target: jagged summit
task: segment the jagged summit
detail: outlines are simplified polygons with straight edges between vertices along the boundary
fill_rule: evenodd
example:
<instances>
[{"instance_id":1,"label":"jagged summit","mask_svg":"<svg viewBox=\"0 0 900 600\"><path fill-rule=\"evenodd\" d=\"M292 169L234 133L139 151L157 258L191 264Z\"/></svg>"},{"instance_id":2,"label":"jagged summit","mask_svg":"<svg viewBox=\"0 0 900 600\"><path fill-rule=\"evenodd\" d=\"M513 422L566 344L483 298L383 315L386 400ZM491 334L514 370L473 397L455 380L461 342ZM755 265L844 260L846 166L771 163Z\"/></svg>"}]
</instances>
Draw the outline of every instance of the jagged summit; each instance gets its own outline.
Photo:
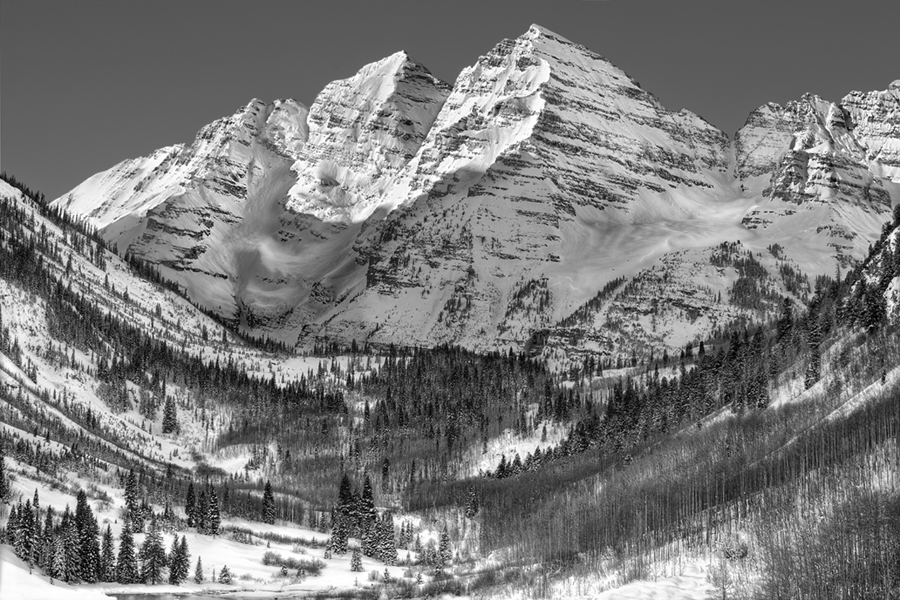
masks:
<instances>
[{"instance_id":1,"label":"jagged summit","mask_svg":"<svg viewBox=\"0 0 900 600\"><path fill-rule=\"evenodd\" d=\"M763 254L775 243L808 274L833 273L835 260L846 266L862 256L892 203L900 199L900 114L896 82L882 92L854 92L834 103L809 94L784 106L767 103L752 113L734 140L689 110L671 111L623 71L594 52L537 24L516 39L501 41L446 85L402 50L327 85L308 109L292 99L266 103L255 99L232 115L203 128L191 146L173 146L98 174L55 203L98 226L119 248L158 264L165 276L178 281L195 301L247 331L293 342L324 338L407 344L460 343L472 347L521 346L535 332L563 323L613 280L662 281L651 299L629 298L620 312L591 308L591 321L579 335L607 351L618 343L675 344L686 342L676 335L737 317L717 299L729 293L733 273L709 269L710 254L721 244L738 241ZM679 328L678 323L700 319L701 325ZM702 293L692 278L704 273Z\"/></svg>"}]
</instances>

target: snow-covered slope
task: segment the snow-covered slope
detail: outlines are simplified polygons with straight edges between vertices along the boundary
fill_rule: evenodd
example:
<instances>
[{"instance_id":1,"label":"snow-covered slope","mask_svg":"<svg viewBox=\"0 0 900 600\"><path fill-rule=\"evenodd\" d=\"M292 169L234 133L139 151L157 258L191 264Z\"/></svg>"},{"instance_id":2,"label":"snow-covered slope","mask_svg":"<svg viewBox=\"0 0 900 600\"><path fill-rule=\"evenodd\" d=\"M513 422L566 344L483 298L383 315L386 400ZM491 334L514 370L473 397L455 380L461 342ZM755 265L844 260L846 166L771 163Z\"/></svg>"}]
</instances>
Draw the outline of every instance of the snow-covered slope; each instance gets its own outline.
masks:
<instances>
[{"instance_id":1,"label":"snow-covered slope","mask_svg":"<svg viewBox=\"0 0 900 600\"><path fill-rule=\"evenodd\" d=\"M299 180L291 190L291 208L297 212L312 214L324 220L343 220L358 221L367 217L383 199L383 191L416 154L449 92L449 86L434 77L404 52L398 52L382 60L363 67L354 77L329 83L310 108L308 141L293 168Z\"/></svg>"},{"instance_id":2,"label":"snow-covered slope","mask_svg":"<svg viewBox=\"0 0 900 600\"><path fill-rule=\"evenodd\" d=\"M714 269L703 276L708 293L689 293L693 276L704 271L721 243L741 242L746 252L764 253L775 243L780 250L763 268L780 268L779 259L810 275L828 273L861 258L900 194L900 83L882 92L852 93L836 104L808 95L783 107L770 103L753 112L734 140L689 111L670 112L623 72L597 54L537 25L515 40L505 40L460 74L451 90L402 51L362 68L355 76L328 84L308 111L290 100L268 106L258 101L203 130L190 148L172 147L95 176L55 203L103 228L104 237L157 264L197 302L255 334L308 342L317 336L409 344L460 343L473 347L522 346L534 331L546 330L585 306L609 282L620 277L645 281L658 269L660 283L638 300L618 299L634 330L615 343L635 337L665 345L663 332L686 332L702 312L708 326L734 317L726 294L739 275ZM779 274L772 272L772 285L790 295ZM607 328L606 316L596 316L593 327ZM669 310L673 303L686 303L691 310ZM765 311L751 310L744 318L761 318Z\"/></svg>"}]
</instances>

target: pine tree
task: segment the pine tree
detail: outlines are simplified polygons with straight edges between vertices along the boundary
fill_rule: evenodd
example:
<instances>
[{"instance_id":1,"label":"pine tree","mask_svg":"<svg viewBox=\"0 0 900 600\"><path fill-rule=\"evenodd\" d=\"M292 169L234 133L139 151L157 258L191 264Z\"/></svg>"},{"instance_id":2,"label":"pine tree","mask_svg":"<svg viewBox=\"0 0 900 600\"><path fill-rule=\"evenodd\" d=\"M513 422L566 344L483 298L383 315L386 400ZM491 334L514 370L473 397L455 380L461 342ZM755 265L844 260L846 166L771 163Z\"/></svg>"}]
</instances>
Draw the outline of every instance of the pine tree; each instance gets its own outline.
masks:
<instances>
[{"instance_id":1,"label":"pine tree","mask_svg":"<svg viewBox=\"0 0 900 600\"><path fill-rule=\"evenodd\" d=\"M452 557L452 552L450 540L446 526L445 524L440 537L438 554L441 567L448 565Z\"/></svg>"},{"instance_id":2,"label":"pine tree","mask_svg":"<svg viewBox=\"0 0 900 600\"><path fill-rule=\"evenodd\" d=\"M364 529L362 537L362 551L365 556L378 559L379 558L378 553L379 547L377 533L376 521L372 521L364 525Z\"/></svg>"},{"instance_id":3,"label":"pine tree","mask_svg":"<svg viewBox=\"0 0 900 600\"><path fill-rule=\"evenodd\" d=\"M263 498L263 510L262 519L264 523L274 524L276 516L274 496L270 482L267 479L265 486Z\"/></svg>"},{"instance_id":4,"label":"pine tree","mask_svg":"<svg viewBox=\"0 0 900 600\"><path fill-rule=\"evenodd\" d=\"M348 548L349 531L346 517L338 510L335 510L333 519L331 537L333 544L333 549L336 554L343 554L347 552Z\"/></svg>"},{"instance_id":5,"label":"pine tree","mask_svg":"<svg viewBox=\"0 0 900 600\"><path fill-rule=\"evenodd\" d=\"M467 502L465 510L465 516L470 519L475 517L479 510L478 500L475 488L474 486L470 486L468 492Z\"/></svg>"},{"instance_id":6,"label":"pine tree","mask_svg":"<svg viewBox=\"0 0 900 600\"><path fill-rule=\"evenodd\" d=\"M351 571L358 572L363 572L362 558L359 548L354 548L351 559Z\"/></svg>"},{"instance_id":7,"label":"pine tree","mask_svg":"<svg viewBox=\"0 0 900 600\"><path fill-rule=\"evenodd\" d=\"M199 584L203 582L203 570L201 557L198 556L197 562L195 567L194 580L195 583Z\"/></svg>"},{"instance_id":8,"label":"pine tree","mask_svg":"<svg viewBox=\"0 0 900 600\"><path fill-rule=\"evenodd\" d=\"M232 576L227 566L223 566L219 574L218 578L218 582L222 584L230 585L232 582Z\"/></svg>"},{"instance_id":9,"label":"pine tree","mask_svg":"<svg viewBox=\"0 0 900 600\"><path fill-rule=\"evenodd\" d=\"M186 493L185 506L185 510L188 527L194 527L196 524L195 516L196 506L196 502L193 482L189 482L188 488Z\"/></svg>"},{"instance_id":10,"label":"pine tree","mask_svg":"<svg viewBox=\"0 0 900 600\"><path fill-rule=\"evenodd\" d=\"M808 389L812 387L820 377L820 363L821 359L820 350L820 333L818 325L814 322L809 331L808 337L809 359L805 376L805 388Z\"/></svg>"},{"instance_id":11,"label":"pine tree","mask_svg":"<svg viewBox=\"0 0 900 600\"><path fill-rule=\"evenodd\" d=\"M214 488L210 487L209 489L206 522L206 529L208 534L214 536L218 535L221 520L220 515L217 495Z\"/></svg>"},{"instance_id":12,"label":"pine tree","mask_svg":"<svg viewBox=\"0 0 900 600\"><path fill-rule=\"evenodd\" d=\"M173 544L170 558L169 571L169 581L171 584L178 585L186 580L189 574L189 553L187 543L186 536L182 536L179 543L176 535Z\"/></svg>"},{"instance_id":13,"label":"pine tree","mask_svg":"<svg viewBox=\"0 0 900 600\"><path fill-rule=\"evenodd\" d=\"M66 554L64 540L62 535L58 535L55 540L52 553L52 559L50 564L51 578L54 577L61 580L65 580L66 566Z\"/></svg>"},{"instance_id":14,"label":"pine tree","mask_svg":"<svg viewBox=\"0 0 900 600\"><path fill-rule=\"evenodd\" d=\"M129 524L126 522L123 527L120 537L119 547L116 564L116 582L124 584L136 583L138 579L137 563L135 555L134 542L133 536Z\"/></svg>"},{"instance_id":15,"label":"pine tree","mask_svg":"<svg viewBox=\"0 0 900 600\"><path fill-rule=\"evenodd\" d=\"M361 518L364 524L368 522L374 522L377 516L376 507L375 507L373 490L370 478L368 474L365 474L363 489L361 499Z\"/></svg>"},{"instance_id":16,"label":"pine tree","mask_svg":"<svg viewBox=\"0 0 900 600\"><path fill-rule=\"evenodd\" d=\"M395 532L392 513L386 512L378 522L378 530L377 534L378 540L378 558L387 565L395 565L397 558Z\"/></svg>"},{"instance_id":17,"label":"pine tree","mask_svg":"<svg viewBox=\"0 0 900 600\"><path fill-rule=\"evenodd\" d=\"M105 582L114 582L116 579L116 574L113 535L112 536L111 526L108 525L102 539L100 563L100 581Z\"/></svg>"},{"instance_id":18,"label":"pine tree","mask_svg":"<svg viewBox=\"0 0 900 600\"><path fill-rule=\"evenodd\" d=\"M200 493L194 512L195 516L194 522L197 529L198 533L206 533L206 523L208 508L208 503L206 490L204 488Z\"/></svg>"},{"instance_id":19,"label":"pine tree","mask_svg":"<svg viewBox=\"0 0 900 600\"><path fill-rule=\"evenodd\" d=\"M46 512L41 541L41 557L38 565L43 569L47 571L51 571L54 555L55 546L54 523L54 511L52 506L48 506Z\"/></svg>"},{"instance_id":20,"label":"pine tree","mask_svg":"<svg viewBox=\"0 0 900 600\"><path fill-rule=\"evenodd\" d=\"M170 571L170 580L171 578L172 571L176 560L179 546L179 538L176 533L173 537L172 545L171 546L169 552L166 557L166 564Z\"/></svg>"},{"instance_id":21,"label":"pine tree","mask_svg":"<svg viewBox=\"0 0 900 600\"><path fill-rule=\"evenodd\" d=\"M93 583L99 580L100 562L100 548L98 542L98 527L84 491L80 489L77 496L77 502L75 516L75 525L78 531L78 537L79 553L81 561L80 579L88 583Z\"/></svg>"},{"instance_id":22,"label":"pine tree","mask_svg":"<svg viewBox=\"0 0 900 600\"><path fill-rule=\"evenodd\" d=\"M389 459L385 456L382 466L381 489L381 493L385 495L389 494L390 488L390 463Z\"/></svg>"},{"instance_id":23,"label":"pine tree","mask_svg":"<svg viewBox=\"0 0 900 600\"><path fill-rule=\"evenodd\" d=\"M162 425L162 433L166 434L178 431L179 426L177 418L177 411L175 402L172 396L166 396L164 407Z\"/></svg>"},{"instance_id":24,"label":"pine tree","mask_svg":"<svg viewBox=\"0 0 900 600\"><path fill-rule=\"evenodd\" d=\"M133 531L141 531L143 528L142 520L139 515L138 492L137 480L133 468L127 476L124 495L125 496L126 520L131 524Z\"/></svg>"},{"instance_id":25,"label":"pine tree","mask_svg":"<svg viewBox=\"0 0 900 600\"><path fill-rule=\"evenodd\" d=\"M163 570L166 564L166 556L161 537L155 517L151 520L150 529L140 550L139 556L141 563L141 579L145 584L158 585L162 580Z\"/></svg>"},{"instance_id":26,"label":"pine tree","mask_svg":"<svg viewBox=\"0 0 900 600\"><path fill-rule=\"evenodd\" d=\"M75 519L69 512L67 506L63 518L63 524L61 528L61 533L65 550L65 566L64 573L62 578L67 582L77 582L81 579L82 563L80 549L80 541Z\"/></svg>"},{"instance_id":27,"label":"pine tree","mask_svg":"<svg viewBox=\"0 0 900 600\"><path fill-rule=\"evenodd\" d=\"M180 581L186 581L189 575L190 565L190 553L186 537L182 535L181 543L179 547L179 558L178 565Z\"/></svg>"},{"instance_id":28,"label":"pine tree","mask_svg":"<svg viewBox=\"0 0 900 600\"><path fill-rule=\"evenodd\" d=\"M0 503L7 501L10 495L10 485L6 473L2 448L0 448ZM2 326L0 326L0 330L2 330Z\"/></svg>"}]
</instances>

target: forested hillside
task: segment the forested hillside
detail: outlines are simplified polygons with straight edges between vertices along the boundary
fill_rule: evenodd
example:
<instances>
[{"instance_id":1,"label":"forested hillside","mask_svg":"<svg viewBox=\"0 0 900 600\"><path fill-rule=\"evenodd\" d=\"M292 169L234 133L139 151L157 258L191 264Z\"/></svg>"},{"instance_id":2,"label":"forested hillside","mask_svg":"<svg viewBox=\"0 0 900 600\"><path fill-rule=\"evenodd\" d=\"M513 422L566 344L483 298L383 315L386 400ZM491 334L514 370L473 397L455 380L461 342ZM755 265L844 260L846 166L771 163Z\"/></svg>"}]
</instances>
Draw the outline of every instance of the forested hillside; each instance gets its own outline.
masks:
<instances>
[{"instance_id":1,"label":"forested hillside","mask_svg":"<svg viewBox=\"0 0 900 600\"><path fill-rule=\"evenodd\" d=\"M737 319L685 344L677 353L650 346L624 360L586 351L562 370L543 359L541 330L523 351L475 352L451 346L430 348L318 342L309 356L265 340L244 339L193 306L151 268L132 257L119 257L92 231L51 210L28 188L7 177L0 192L0 446L5 459L0 488L3 541L42 575L75 584L103 582L188 585L195 568L201 572L196 590L210 582L196 558L209 565L220 543L260 548L255 587L319 577L355 595L454 593L572 597L631 581L671 575L688 563L704 565L709 590L721 598L889 598L900 589L900 207L864 260L844 274L807 281L786 262L781 288L754 277L760 257L725 243L713 255L741 273L728 297L764 307L761 320ZM622 278L569 318L571 326L635 282ZM355 587L363 564L378 575Z\"/></svg>"}]
</instances>

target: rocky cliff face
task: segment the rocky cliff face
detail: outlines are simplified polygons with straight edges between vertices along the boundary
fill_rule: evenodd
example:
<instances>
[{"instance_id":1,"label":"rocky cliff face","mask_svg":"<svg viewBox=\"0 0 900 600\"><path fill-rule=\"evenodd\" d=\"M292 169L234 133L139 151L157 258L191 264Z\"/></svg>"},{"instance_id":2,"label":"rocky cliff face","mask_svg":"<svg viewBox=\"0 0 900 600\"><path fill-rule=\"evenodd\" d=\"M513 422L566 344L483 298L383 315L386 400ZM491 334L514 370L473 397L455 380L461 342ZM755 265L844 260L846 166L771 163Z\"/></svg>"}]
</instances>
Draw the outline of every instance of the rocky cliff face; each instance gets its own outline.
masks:
<instances>
[{"instance_id":1,"label":"rocky cliff face","mask_svg":"<svg viewBox=\"0 0 900 600\"><path fill-rule=\"evenodd\" d=\"M809 95L784 107L770 103L755 111L733 141L692 112L670 112L633 80L596 53L534 25L520 38L501 42L447 86L402 52L366 66L353 77L328 84L309 110L290 100L267 105L258 101L202 130L191 147L171 147L96 175L56 203L98 225L120 247L161 265L196 300L256 334L308 342L316 336L409 344L460 343L473 347L522 346L539 330L549 353L609 352L676 344L732 319L764 318L769 303L732 302L750 285L770 300L782 293L800 297L806 288L795 273L822 274L860 258L900 193L900 118L898 82L884 92L852 93L836 104Z\"/></svg>"},{"instance_id":2,"label":"rocky cliff face","mask_svg":"<svg viewBox=\"0 0 900 600\"><path fill-rule=\"evenodd\" d=\"M298 180L291 190L290 208L297 212L311 214L321 219L356 221L364 219L385 199L385 191L418 151L450 91L450 87L433 76L404 52L399 52L387 58L366 66L351 78L330 83L318 96L310 109L308 141L292 168L297 174Z\"/></svg>"}]
</instances>

